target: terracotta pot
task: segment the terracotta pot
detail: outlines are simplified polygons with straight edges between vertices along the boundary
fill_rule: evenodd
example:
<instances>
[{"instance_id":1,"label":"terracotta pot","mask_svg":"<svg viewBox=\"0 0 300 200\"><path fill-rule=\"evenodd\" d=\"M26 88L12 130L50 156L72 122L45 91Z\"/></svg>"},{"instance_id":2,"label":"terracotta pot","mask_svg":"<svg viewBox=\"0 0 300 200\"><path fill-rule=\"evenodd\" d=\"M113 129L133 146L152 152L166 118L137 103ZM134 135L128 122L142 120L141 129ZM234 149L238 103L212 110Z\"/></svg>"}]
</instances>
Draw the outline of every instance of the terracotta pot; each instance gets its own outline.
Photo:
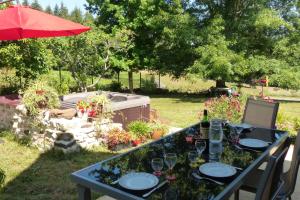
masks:
<instances>
[{"instance_id":1,"label":"terracotta pot","mask_svg":"<svg viewBox=\"0 0 300 200\"><path fill-rule=\"evenodd\" d=\"M138 139L132 141L132 146L136 147L137 146L141 144L141 141Z\"/></svg>"},{"instance_id":2,"label":"terracotta pot","mask_svg":"<svg viewBox=\"0 0 300 200\"><path fill-rule=\"evenodd\" d=\"M161 138L164 134L163 130L154 130L152 134L152 138L153 140L157 140Z\"/></svg>"}]
</instances>

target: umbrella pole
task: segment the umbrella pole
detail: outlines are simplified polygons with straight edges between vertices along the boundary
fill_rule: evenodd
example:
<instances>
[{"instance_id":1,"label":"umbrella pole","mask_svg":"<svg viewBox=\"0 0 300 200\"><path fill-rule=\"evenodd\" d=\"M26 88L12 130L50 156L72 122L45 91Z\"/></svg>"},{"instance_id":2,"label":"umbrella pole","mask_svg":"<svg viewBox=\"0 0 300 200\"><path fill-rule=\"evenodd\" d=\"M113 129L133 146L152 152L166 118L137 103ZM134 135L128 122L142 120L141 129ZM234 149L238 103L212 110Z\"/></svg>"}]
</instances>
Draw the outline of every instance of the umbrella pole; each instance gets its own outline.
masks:
<instances>
[{"instance_id":1,"label":"umbrella pole","mask_svg":"<svg viewBox=\"0 0 300 200\"><path fill-rule=\"evenodd\" d=\"M61 70L61 66L59 66L59 74L60 86L60 90L63 88L61 87L62 85L62 77Z\"/></svg>"}]
</instances>

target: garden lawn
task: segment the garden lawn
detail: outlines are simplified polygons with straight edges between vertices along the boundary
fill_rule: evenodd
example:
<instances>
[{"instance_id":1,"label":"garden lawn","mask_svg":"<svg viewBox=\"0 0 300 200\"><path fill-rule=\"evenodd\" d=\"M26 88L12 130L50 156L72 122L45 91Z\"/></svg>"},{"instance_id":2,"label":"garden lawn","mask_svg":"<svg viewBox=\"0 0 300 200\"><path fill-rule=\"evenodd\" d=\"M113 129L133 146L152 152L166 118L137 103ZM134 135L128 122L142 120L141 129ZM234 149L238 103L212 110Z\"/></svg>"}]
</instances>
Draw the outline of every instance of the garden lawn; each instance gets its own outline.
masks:
<instances>
[{"instance_id":1,"label":"garden lawn","mask_svg":"<svg viewBox=\"0 0 300 200\"><path fill-rule=\"evenodd\" d=\"M78 198L75 183L74 185L70 178L70 174L75 171L114 155L115 154L102 149L95 149L91 151L84 151L66 156L62 154L51 152L41 153L36 149L22 145L13 140L11 136L2 136L1 139L4 139L5 143L0 145L0 167L6 172L6 180L4 189L0 193L0 200L22 200L26 199L35 200L70 200ZM101 196L98 194L92 194L95 196Z\"/></svg>"}]
</instances>

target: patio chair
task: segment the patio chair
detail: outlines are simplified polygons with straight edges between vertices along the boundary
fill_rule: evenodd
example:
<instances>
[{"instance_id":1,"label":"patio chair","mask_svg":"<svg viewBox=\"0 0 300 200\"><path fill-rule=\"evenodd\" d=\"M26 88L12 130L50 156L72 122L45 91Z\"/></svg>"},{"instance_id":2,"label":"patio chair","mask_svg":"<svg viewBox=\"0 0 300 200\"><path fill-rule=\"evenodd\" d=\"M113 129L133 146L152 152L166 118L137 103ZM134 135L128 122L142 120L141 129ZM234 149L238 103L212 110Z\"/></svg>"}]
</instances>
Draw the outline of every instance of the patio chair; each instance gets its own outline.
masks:
<instances>
[{"instance_id":1,"label":"patio chair","mask_svg":"<svg viewBox=\"0 0 300 200\"><path fill-rule=\"evenodd\" d=\"M289 198L287 199L291 200L291 196L293 193L295 189L297 177L300 161L300 131L298 131L298 136L297 134L296 141L294 147L292 158L292 159L289 170L283 174L283 179L285 183L283 188L284 189L280 191L280 196L284 199Z\"/></svg>"},{"instance_id":2,"label":"patio chair","mask_svg":"<svg viewBox=\"0 0 300 200\"><path fill-rule=\"evenodd\" d=\"M278 174L282 173L283 169L283 163L288 150L288 148L286 148L277 156L271 156L267 165L266 169L263 174L258 184L258 188L256 193L255 200L275 200L278 196L279 192L283 189L284 182Z\"/></svg>"},{"instance_id":3,"label":"patio chair","mask_svg":"<svg viewBox=\"0 0 300 200\"><path fill-rule=\"evenodd\" d=\"M279 103L269 102L261 100L256 100L252 98L248 98L245 109L242 121L243 123L247 123L252 125L258 127L262 128L275 129L275 126L277 114L279 106Z\"/></svg>"},{"instance_id":4,"label":"patio chair","mask_svg":"<svg viewBox=\"0 0 300 200\"><path fill-rule=\"evenodd\" d=\"M260 185L259 186L261 180L259 179L265 176L264 174L267 173L272 173L270 172L266 172L268 169L269 171L268 167L270 168L270 160L269 160L265 169L257 169L251 173L247 176L247 180L245 182L240 188L240 189L235 192L235 200L239 200L239 190L242 190L253 193L257 193L259 189ZM283 173L283 166L285 155L286 155L289 148L291 142L289 138L287 138L285 142L283 142L273 154L272 156L275 157L279 158L284 152L284 157L281 163L281 161L276 164L276 175L273 181L268 180L268 184L270 182L274 186L278 183L279 179Z\"/></svg>"}]
</instances>

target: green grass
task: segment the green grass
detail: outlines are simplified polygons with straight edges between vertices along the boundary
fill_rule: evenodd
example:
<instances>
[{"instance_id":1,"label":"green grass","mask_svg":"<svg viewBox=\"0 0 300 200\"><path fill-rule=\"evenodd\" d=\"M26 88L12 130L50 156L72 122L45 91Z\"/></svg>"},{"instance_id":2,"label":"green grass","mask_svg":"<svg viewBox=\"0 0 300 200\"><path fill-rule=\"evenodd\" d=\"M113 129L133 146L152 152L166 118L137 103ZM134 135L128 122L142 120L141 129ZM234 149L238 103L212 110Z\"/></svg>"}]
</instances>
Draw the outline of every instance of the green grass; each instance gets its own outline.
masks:
<instances>
[{"instance_id":1,"label":"green grass","mask_svg":"<svg viewBox=\"0 0 300 200\"><path fill-rule=\"evenodd\" d=\"M180 127L186 127L198 121L198 113L203 110L204 106L204 99L199 97L184 95L180 95L162 96L155 95L151 97L151 108L155 109L158 113L160 118L166 123L171 126Z\"/></svg>"},{"instance_id":2,"label":"green grass","mask_svg":"<svg viewBox=\"0 0 300 200\"><path fill-rule=\"evenodd\" d=\"M0 167L5 171L6 175L5 187L0 193L0 200L22 200L26 199L35 200L47 199L48 200L69 200L76 199L77 197L76 185L70 180L70 174L75 171L114 155L114 154L101 148L95 149L91 151L84 151L66 156L52 151L43 153L40 152L36 149L21 145L8 136L0 138L4 139L5 143L0 145ZM99 196L99 194L94 194L94 196Z\"/></svg>"}]
</instances>

